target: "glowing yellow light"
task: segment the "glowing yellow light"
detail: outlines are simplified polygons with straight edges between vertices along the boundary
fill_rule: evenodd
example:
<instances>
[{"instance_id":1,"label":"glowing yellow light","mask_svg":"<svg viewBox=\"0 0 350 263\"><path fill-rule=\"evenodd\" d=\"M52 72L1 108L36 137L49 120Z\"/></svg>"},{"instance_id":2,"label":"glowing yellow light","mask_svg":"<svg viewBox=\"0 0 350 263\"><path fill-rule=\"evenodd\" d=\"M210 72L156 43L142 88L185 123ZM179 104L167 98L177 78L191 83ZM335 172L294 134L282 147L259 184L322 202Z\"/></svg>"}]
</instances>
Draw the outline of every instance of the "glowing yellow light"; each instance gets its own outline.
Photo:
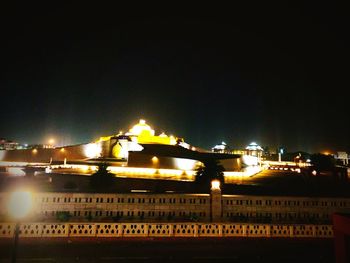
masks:
<instances>
[{"instance_id":1,"label":"glowing yellow light","mask_svg":"<svg viewBox=\"0 0 350 263\"><path fill-rule=\"evenodd\" d=\"M139 135L150 136L154 136L155 132L149 125L147 125L145 120L141 119L140 119L139 123L135 125L130 129L130 133L134 135L141 136Z\"/></svg>"},{"instance_id":2,"label":"glowing yellow light","mask_svg":"<svg viewBox=\"0 0 350 263\"><path fill-rule=\"evenodd\" d=\"M211 183L211 190L220 190L220 181L218 180L213 180Z\"/></svg>"},{"instance_id":3,"label":"glowing yellow light","mask_svg":"<svg viewBox=\"0 0 350 263\"><path fill-rule=\"evenodd\" d=\"M32 152L33 154L37 154L38 150L37 149L33 149Z\"/></svg>"},{"instance_id":4,"label":"glowing yellow light","mask_svg":"<svg viewBox=\"0 0 350 263\"><path fill-rule=\"evenodd\" d=\"M182 175L185 172L181 170L171 169L160 169L158 170L160 175L178 176Z\"/></svg>"},{"instance_id":5,"label":"glowing yellow light","mask_svg":"<svg viewBox=\"0 0 350 263\"><path fill-rule=\"evenodd\" d=\"M53 145L55 142L56 141L52 138L50 138L48 142L50 144L48 145Z\"/></svg>"},{"instance_id":6,"label":"glowing yellow light","mask_svg":"<svg viewBox=\"0 0 350 263\"><path fill-rule=\"evenodd\" d=\"M153 163L158 163L159 161L158 157L154 156L155 157L151 157L153 158L151 159Z\"/></svg>"},{"instance_id":7,"label":"glowing yellow light","mask_svg":"<svg viewBox=\"0 0 350 263\"><path fill-rule=\"evenodd\" d=\"M62 148L59 150L63 153L65 150L66 149Z\"/></svg>"},{"instance_id":8,"label":"glowing yellow light","mask_svg":"<svg viewBox=\"0 0 350 263\"><path fill-rule=\"evenodd\" d=\"M28 215L31 209L32 205L32 196L31 192L27 191L16 191L11 194L10 197L8 205L8 212L10 216L16 219L21 219Z\"/></svg>"}]
</instances>

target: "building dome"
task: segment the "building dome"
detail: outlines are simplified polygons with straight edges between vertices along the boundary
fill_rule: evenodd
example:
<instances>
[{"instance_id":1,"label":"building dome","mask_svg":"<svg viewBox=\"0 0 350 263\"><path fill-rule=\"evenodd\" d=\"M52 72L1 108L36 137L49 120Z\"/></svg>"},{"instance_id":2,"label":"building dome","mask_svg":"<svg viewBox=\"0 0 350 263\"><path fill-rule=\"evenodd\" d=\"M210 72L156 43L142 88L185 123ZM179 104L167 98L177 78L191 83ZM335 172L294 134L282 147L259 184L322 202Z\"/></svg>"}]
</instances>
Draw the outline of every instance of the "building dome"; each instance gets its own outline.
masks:
<instances>
[{"instance_id":1,"label":"building dome","mask_svg":"<svg viewBox=\"0 0 350 263\"><path fill-rule=\"evenodd\" d=\"M147 123L146 125L146 121L142 119L140 119L139 123L133 126L129 131L132 135L134 135L138 136L142 134L147 134L151 136L154 136L155 132Z\"/></svg>"},{"instance_id":2,"label":"building dome","mask_svg":"<svg viewBox=\"0 0 350 263\"><path fill-rule=\"evenodd\" d=\"M264 149L256 143L254 142L250 143L246 148L246 150L257 151L261 151Z\"/></svg>"}]
</instances>

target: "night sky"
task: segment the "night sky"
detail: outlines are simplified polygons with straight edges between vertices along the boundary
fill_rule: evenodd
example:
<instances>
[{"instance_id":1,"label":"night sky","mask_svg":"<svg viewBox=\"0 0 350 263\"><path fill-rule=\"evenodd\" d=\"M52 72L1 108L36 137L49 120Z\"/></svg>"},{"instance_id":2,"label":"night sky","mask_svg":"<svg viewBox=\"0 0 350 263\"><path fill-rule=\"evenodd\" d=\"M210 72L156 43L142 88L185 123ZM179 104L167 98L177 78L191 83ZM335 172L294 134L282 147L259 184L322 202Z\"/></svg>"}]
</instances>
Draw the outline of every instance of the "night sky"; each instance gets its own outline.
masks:
<instances>
[{"instance_id":1,"label":"night sky","mask_svg":"<svg viewBox=\"0 0 350 263\"><path fill-rule=\"evenodd\" d=\"M58 144L72 144L92 141L100 136L114 134L121 130L127 130L142 117L159 132L164 131L184 138L188 143L208 149L223 140L233 148L241 148L253 141L271 148L283 146L290 151L302 150L311 152L350 150L349 97L346 92L349 88L349 17L344 7L316 2L308 7L285 3L279 6L259 6L231 7L230 12L213 12L209 15L195 13L181 16L152 15L128 16L121 10L111 10L107 7L86 11L69 10L63 7L37 9L33 7L4 11L1 36L1 73L0 136L22 143L45 143L51 137L55 137Z\"/></svg>"}]
</instances>

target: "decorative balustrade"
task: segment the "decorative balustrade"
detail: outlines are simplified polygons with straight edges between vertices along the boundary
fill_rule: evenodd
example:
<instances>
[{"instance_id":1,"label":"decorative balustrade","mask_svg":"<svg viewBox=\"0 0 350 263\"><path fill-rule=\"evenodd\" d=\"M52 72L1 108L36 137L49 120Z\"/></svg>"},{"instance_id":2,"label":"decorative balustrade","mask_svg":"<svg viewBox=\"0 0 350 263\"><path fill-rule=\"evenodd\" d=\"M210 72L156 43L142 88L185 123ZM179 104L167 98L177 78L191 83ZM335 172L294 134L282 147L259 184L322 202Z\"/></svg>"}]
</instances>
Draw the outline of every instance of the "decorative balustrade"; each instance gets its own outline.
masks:
<instances>
[{"instance_id":1,"label":"decorative balustrade","mask_svg":"<svg viewBox=\"0 0 350 263\"><path fill-rule=\"evenodd\" d=\"M126 237L130 238L135 237L265 237L314 238L333 238L333 230L332 225L288 225L231 223L187 223L182 223L24 223L20 225L20 237L78 237ZM14 236L15 223L0 223L0 238L10 238Z\"/></svg>"}]
</instances>

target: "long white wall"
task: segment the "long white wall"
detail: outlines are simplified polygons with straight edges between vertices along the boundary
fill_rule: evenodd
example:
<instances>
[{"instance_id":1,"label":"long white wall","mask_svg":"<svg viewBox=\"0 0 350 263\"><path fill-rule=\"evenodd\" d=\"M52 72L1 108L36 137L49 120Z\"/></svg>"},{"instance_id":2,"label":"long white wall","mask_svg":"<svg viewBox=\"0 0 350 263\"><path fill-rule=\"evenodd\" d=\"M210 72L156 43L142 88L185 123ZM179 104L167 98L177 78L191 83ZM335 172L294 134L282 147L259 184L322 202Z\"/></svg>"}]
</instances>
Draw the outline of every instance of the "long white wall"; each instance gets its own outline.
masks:
<instances>
[{"instance_id":1,"label":"long white wall","mask_svg":"<svg viewBox=\"0 0 350 263\"><path fill-rule=\"evenodd\" d=\"M156 194L140 193L118 194L76 193L35 193L34 198L34 204L30 220L37 222L56 221L57 213L64 211L70 214L70 221L85 221L109 221L118 220L118 222L167 222L171 221L178 222L196 220L200 222L244 222L277 223L307 223L330 224L332 213L350 213L350 199L342 198L291 197L269 196L223 195L216 193L216 198L212 199L213 194ZM9 220L6 209L9 197L9 193L0 193L0 222ZM212 218L215 213L216 219Z\"/></svg>"}]
</instances>

